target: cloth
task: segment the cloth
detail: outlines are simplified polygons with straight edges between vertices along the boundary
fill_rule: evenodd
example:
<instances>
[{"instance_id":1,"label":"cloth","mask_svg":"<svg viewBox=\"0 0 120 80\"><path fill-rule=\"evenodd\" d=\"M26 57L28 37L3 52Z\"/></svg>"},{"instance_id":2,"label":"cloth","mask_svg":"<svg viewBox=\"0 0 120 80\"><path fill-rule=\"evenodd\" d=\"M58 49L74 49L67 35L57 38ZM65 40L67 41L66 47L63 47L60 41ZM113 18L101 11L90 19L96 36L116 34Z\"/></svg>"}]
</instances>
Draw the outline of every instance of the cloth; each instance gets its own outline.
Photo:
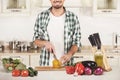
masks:
<instances>
[{"instance_id":1,"label":"cloth","mask_svg":"<svg viewBox=\"0 0 120 80\"><path fill-rule=\"evenodd\" d=\"M69 11L68 12L65 8L65 17L64 32L64 54L66 54L68 52L72 45L77 45L79 48L81 44L80 41L81 37L80 26L78 18L75 14ZM34 30L34 35L33 40L38 39L40 39L50 41L49 35L47 31L47 27L49 23L50 19L50 9L52 8L47 9L49 10L44 11L39 14L38 15L35 23ZM40 66L49 66L50 53L44 48L42 48L40 56ZM73 59L71 57L71 59L68 63L68 64L72 64L73 63Z\"/></svg>"},{"instance_id":2,"label":"cloth","mask_svg":"<svg viewBox=\"0 0 120 80\"><path fill-rule=\"evenodd\" d=\"M64 53L64 25L65 15L64 14L58 17L54 16L51 12L50 14L50 19L47 29L49 35L50 41L54 46L55 48L55 53L58 59L60 59L60 58ZM52 66L52 62L54 59L52 54L50 57L49 64L49 66Z\"/></svg>"}]
</instances>

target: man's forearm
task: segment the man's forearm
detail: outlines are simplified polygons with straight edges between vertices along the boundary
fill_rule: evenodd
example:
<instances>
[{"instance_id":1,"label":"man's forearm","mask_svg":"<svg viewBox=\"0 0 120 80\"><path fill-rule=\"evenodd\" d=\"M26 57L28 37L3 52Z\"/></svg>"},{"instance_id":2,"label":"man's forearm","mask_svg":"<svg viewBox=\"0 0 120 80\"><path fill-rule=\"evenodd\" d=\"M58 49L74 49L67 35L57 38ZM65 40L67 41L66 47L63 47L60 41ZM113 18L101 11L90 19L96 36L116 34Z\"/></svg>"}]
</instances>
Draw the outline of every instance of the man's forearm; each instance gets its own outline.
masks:
<instances>
[{"instance_id":1,"label":"man's forearm","mask_svg":"<svg viewBox=\"0 0 120 80\"><path fill-rule=\"evenodd\" d=\"M38 46L39 47L44 47L45 43L45 41L43 40L36 39L34 42L34 44Z\"/></svg>"},{"instance_id":2,"label":"man's forearm","mask_svg":"<svg viewBox=\"0 0 120 80\"><path fill-rule=\"evenodd\" d=\"M73 55L78 51L78 49L77 45L73 45L69 51L68 50L68 54Z\"/></svg>"}]
</instances>

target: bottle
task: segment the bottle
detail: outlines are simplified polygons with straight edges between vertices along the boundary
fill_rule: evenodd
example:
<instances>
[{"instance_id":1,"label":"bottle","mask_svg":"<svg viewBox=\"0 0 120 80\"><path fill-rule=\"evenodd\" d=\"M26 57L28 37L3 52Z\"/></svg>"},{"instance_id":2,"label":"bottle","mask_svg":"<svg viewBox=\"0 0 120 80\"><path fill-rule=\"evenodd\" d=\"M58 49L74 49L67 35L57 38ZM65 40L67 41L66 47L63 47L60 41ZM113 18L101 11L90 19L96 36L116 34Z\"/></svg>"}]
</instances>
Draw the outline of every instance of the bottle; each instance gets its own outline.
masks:
<instances>
[{"instance_id":1,"label":"bottle","mask_svg":"<svg viewBox=\"0 0 120 80\"><path fill-rule=\"evenodd\" d=\"M103 59L103 54L101 50L99 48L94 55L95 62L97 63L97 66L104 68Z\"/></svg>"}]
</instances>

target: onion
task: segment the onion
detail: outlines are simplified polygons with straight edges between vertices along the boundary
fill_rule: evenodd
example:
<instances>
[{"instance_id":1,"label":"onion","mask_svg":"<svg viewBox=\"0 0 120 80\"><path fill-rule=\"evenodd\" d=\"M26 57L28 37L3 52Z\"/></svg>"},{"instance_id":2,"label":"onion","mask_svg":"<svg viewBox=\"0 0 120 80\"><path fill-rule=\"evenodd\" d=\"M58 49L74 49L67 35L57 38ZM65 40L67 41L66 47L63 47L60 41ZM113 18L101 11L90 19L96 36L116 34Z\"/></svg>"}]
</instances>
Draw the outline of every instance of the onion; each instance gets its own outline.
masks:
<instances>
[{"instance_id":1,"label":"onion","mask_svg":"<svg viewBox=\"0 0 120 80\"><path fill-rule=\"evenodd\" d=\"M102 75L103 73L103 68L99 67L97 67L94 71L93 73L96 75Z\"/></svg>"},{"instance_id":2,"label":"onion","mask_svg":"<svg viewBox=\"0 0 120 80\"><path fill-rule=\"evenodd\" d=\"M85 67L85 71L84 69L85 75L91 75L92 73L92 69L88 67Z\"/></svg>"}]
</instances>

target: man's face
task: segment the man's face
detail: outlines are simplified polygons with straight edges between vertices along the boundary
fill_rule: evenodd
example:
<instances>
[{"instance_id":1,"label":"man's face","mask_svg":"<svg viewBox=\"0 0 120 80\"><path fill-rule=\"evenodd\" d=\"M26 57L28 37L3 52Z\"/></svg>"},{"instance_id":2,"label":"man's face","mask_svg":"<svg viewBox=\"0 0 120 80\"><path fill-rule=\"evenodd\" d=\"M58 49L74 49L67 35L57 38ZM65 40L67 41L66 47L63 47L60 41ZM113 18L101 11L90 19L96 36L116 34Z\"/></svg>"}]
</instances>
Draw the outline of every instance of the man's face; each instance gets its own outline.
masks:
<instances>
[{"instance_id":1,"label":"man's face","mask_svg":"<svg viewBox=\"0 0 120 80\"><path fill-rule=\"evenodd\" d=\"M52 5L52 7L56 8L57 9L61 8L62 6L63 8L63 4L65 0L50 0Z\"/></svg>"}]
</instances>

